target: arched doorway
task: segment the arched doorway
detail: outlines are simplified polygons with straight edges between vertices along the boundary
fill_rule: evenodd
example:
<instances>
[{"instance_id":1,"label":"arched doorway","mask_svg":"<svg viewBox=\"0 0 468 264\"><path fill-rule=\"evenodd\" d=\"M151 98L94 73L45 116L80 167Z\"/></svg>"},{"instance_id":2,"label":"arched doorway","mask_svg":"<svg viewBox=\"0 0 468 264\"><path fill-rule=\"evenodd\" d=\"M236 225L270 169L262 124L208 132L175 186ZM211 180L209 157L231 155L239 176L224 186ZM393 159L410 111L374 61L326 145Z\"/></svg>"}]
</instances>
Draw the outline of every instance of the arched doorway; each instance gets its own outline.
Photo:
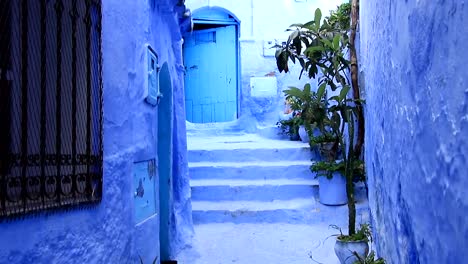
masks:
<instances>
[{"instance_id":1,"label":"arched doorway","mask_svg":"<svg viewBox=\"0 0 468 264\"><path fill-rule=\"evenodd\" d=\"M196 10L193 15L194 31L188 35L184 37L184 63L186 67L185 86L185 96L187 120L193 123L207 123L232 121L238 118L239 102L239 46L238 40L239 32L239 20L231 13L224 9L216 7L207 7Z\"/></svg>"}]
</instances>

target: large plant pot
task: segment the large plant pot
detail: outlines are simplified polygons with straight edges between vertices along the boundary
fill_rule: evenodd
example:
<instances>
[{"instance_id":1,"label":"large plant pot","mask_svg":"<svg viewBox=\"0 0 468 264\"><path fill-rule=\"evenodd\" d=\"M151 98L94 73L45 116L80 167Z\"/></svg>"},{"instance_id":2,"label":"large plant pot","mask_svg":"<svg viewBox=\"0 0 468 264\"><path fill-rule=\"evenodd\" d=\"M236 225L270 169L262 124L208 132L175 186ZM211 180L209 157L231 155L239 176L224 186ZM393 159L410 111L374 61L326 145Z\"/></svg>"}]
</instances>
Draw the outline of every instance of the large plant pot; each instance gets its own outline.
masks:
<instances>
[{"instance_id":1,"label":"large plant pot","mask_svg":"<svg viewBox=\"0 0 468 264\"><path fill-rule=\"evenodd\" d=\"M320 203L327 205L342 205L347 204L346 180L342 174L338 172L333 172L333 176L330 180L325 176L318 176L319 186L319 199Z\"/></svg>"},{"instance_id":2,"label":"large plant pot","mask_svg":"<svg viewBox=\"0 0 468 264\"><path fill-rule=\"evenodd\" d=\"M355 241L345 242L338 239L336 241L335 248L334 246L335 253L340 261L341 264L353 264L358 260L357 257L352 253L355 252L360 256L364 258L364 257L368 255L369 251L369 247L368 242L364 241Z\"/></svg>"},{"instance_id":3,"label":"large plant pot","mask_svg":"<svg viewBox=\"0 0 468 264\"><path fill-rule=\"evenodd\" d=\"M307 130L306 130L304 125L301 125L299 128L299 135L302 141L302 142L307 143L309 142L309 138Z\"/></svg>"}]
</instances>

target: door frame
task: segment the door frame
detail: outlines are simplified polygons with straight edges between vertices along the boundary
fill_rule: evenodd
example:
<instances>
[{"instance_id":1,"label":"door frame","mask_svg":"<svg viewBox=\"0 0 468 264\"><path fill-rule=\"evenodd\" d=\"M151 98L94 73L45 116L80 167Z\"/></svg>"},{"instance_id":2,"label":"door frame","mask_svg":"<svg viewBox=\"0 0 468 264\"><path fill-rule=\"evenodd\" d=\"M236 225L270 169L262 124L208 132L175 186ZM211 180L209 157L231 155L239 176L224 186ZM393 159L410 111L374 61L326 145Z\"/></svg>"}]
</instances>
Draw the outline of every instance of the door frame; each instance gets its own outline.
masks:
<instances>
[{"instance_id":1,"label":"door frame","mask_svg":"<svg viewBox=\"0 0 468 264\"><path fill-rule=\"evenodd\" d=\"M240 34L240 27L241 21L233 13L228 10L221 7L215 6L205 6L197 9L193 11L192 15L194 26L202 24L205 25L213 25L213 27L221 25L229 26L234 24L236 33L235 39L236 47L235 45L236 53L236 103L237 107L236 112L236 119L239 119L241 112L241 71L240 40L239 42Z\"/></svg>"},{"instance_id":2,"label":"door frame","mask_svg":"<svg viewBox=\"0 0 468 264\"><path fill-rule=\"evenodd\" d=\"M173 206L173 133L173 118L174 114L173 105L173 87L168 63L164 61L159 73L159 83L160 91L163 95L158 106L158 119L157 123L158 139L157 148L158 160L158 164L157 168L159 177L159 208L160 226L159 231L160 253L160 261L170 260L172 250L171 245L172 245L170 229L174 223L171 223L171 214Z\"/></svg>"}]
</instances>

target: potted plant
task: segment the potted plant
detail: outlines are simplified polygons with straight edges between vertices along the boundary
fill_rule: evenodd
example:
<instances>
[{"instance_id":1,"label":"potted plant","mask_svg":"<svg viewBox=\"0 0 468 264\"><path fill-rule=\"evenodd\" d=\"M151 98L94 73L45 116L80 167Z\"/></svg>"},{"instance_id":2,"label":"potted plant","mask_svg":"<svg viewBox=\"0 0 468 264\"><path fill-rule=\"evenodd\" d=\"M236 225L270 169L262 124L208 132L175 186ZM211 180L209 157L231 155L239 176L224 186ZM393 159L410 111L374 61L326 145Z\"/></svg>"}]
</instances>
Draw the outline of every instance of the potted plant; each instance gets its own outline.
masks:
<instances>
[{"instance_id":1,"label":"potted plant","mask_svg":"<svg viewBox=\"0 0 468 264\"><path fill-rule=\"evenodd\" d=\"M376 252L372 251L365 257L364 257L356 253L354 254L357 260L353 263L356 264L386 264L386 261L382 258L378 258L376 259L375 253Z\"/></svg>"},{"instance_id":2,"label":"potted plant","mask_svg":"<svg viewBox=\"0 0 468 264\"><path fill-rule=\"evenodd\" d=\"M317 136L311 136L311 138L309 142L311 149L317 149L322 160L328 161L335 160L339 155L338 140L336 136L332 133L326 131Z\"/></svg>"},{"instance_id":3,"label":"potted plant","mask_svg":"<svg viewBox=\"0 0 468 264\"><path fill-rule=\"evenodd\" d=\"M368 224L363 224L356 232L354 236L344 235L339 227L332 226L340 231L340 235L337 235L337 241L334 248L335 253L342 264L353 264L362 259L366 259L369 253L369 243L371 236L371 232Z\"/></svg>"},{"instance_id":4,"label":"potted plant","mask_svg":"<svg viewBox=\"0 0 468 264\"><path fill-rule=\"evenodd\" d=\"M279 46L276 54L277 66L280 71L288 72L288 61L299 62L302 68L301 75L305 72L311 78L318 78L319 86L317 93L325 94L325 88L335 94L328 99L325 95L320 101L325 101L320 105L326 110L321 118L319 127L323 135L330 134L321 139L311 138L313 144L321 144L322 161L313 165L311 169L325 175L324 179L342 178L340 190L344 180L348 207L348 234L339 236L337 240L337 250L341 249L343 244L349 243L353 245L359 240L365 230L360 229L356 233L356 212L354 192L355 171L363 164L359 160L361 151L363 130L361 128L363 123L362 106L363 102L359 97L359 91L356 80L356 61L351 62L345 57L349 50L354 49L353 38L348 38L350 12L351 8L350 4L344 4L322 21L322 15L320 8L316 10L314 20L304 24L294 24L290 30L292 32L285 46ZM358 142L354 144L354 132L356 122L358 126ZM353 97L348 99L348 94L352 84L353 90ZM332 139L329 144L325 144L325 137ZM348 75L350 71L353 78L349 80ZM363 252L361 257L366 257L367 252ZM337 176L334 172L341 172L341 176ZM321 183L319 189L323 189ZM365 239L362 243L367 244Z\"/></svg>"},{"instance_id":5,"label":"potted plant","mask_svg":"<svg viewBox=\"0 0 468 264\"><path fill-rule=\"evenodd\" d=\"M316 163L311 166L311 170L316 173L316 178L318 178L319 184L319 199L320 203L327 205L342 205L346 204L348 200L346 192L346 180L344 176L345 165L343 161L334 161L320 161Z\"/></svg>"},{"instance_id":6,"label":"potted plant","mask_svg":"<svg viewBox=\"0 0 468 264\"><path fill-rule=\"evenodd\" d=\"M301 117L295 113L292 114L294 115L290 118L285 120L279 120L277 124L281 130L281 133L289 136L290 140L291 140L295 141L300 140L299 135L299 128L302 123L303 122Z\"/></svg>"},{"instance_id":7,"label":"potted plant","mask_svg":"<svg viewBox=\"0 0 468 264\"><path fill-rule=\"evenodd\" d=\"M311 90L311 85L308 83L304 85L302 90L295 87L291 87L283 91L292 110L298 112L302 120L299 130L303 142L308 143L311 136L317 136L321 130L319 126L323 124L321 121L326 114L324 95L325 95L325 86L316 92Z\"/></svg>"}]
</instances>

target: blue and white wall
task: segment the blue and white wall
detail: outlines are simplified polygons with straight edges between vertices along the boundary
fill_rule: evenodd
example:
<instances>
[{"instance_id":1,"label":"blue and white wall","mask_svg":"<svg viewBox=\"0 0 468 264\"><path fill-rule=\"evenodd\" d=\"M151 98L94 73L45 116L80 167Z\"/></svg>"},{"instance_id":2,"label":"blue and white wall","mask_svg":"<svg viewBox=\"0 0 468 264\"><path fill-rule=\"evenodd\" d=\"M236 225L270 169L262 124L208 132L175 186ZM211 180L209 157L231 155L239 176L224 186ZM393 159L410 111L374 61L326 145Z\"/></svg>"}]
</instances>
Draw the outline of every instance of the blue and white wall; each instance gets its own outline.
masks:
<instances>
[{"instance_id":1,"label":"blue and white wall","mask_svg":"<svg viewBox=\"0 0 468 264\"><path fill-rule=\"evenodd\" d=\"M138 224L134 212L134 193L136 188L132 173L134 162L157 158L157 109L144 102L144 82L147 77L142 70L146 64L144 46L148 42L158 54L160 65L167 61L172 78L175 119L173 140L174 148L173 200L170 235L172 239L171 254L175 255L179 249L188 243L192 232L186 154L185 117L183 85L183 72L181 52L181 36L179 31L178 20L173 10L177 0L116 1L103 0L103 44L104 126L104 181L102 202L93 208L77 209L0 223L0 263L137 263L140 255L146 263L151 263L159 254L159 216L155 215Z\"/></svg>"},{"instance_id":2,"label":"blue and white wall","mask_svg":"<svg viewBox=\"0 0 468 264\"><path fill-rule=\"evenodd\" d=\"M369 180L369 198L378 252L391 263L466 263L468 243L468 198L467 194L468 184L467 170L468 158L468 74L466 70L468 34L468 6L466 2L457 0L434 1L430 0L383 0L379 1L361 0L360 11L361 48L360 53L362 79L366 95L366 163Z\"/></svg>"},{"instance_id":3,"label":"blue and white wall","mask_svg":"<svg viewBox=\"0 0 468 264\"><path fill-rule=\"evenodd\" d=\"M321 8L324 15L345 1L341 0L243 0L239 1L221 0L187 0L185 5L193 11L203 7L221 7L233 13L240 21L241 84L240 113L241 124L247 124L258 123L258 126L274 126L278 120L280 112L284 111L284 97L282 91L289 86L303 87L308 78L305 76L299 81L300 66L291 67L291 72L286 74L278 72L274 55L275 49L268 49L277 41L287 41L290 32L284 32L292 23L304 23L313 19L316 8ZM250 81L252 77L263 77L267 75L277 79L274 96L253 96ZM268 40L274 43L268 45Z\"/></svg>"}]
</instances>

